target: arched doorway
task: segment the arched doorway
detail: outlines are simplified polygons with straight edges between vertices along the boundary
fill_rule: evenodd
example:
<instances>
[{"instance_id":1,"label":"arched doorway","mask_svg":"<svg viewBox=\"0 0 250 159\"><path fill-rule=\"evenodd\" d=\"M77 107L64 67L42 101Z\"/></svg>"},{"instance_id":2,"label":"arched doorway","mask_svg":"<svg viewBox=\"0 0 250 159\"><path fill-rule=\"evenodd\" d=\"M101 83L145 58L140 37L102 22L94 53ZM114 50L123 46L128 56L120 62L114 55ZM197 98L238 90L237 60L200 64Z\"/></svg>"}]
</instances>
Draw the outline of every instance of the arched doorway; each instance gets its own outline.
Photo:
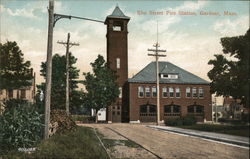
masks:
<instances>
[{"instance_id":1,"label":"arched doorway","mask_svg":"<svg viewBox=\"0 0 250 159\"><path fill-rule=\"evenodd\" d=\"M146 105L140 105L140 121L143 122L156 122L157 114L157 110L156 105L148 104L144 104Z\"/></svg>"},{"instance_id":2,"label":"arched doorway","mask_svg":"<svg viewBox=\"0 0 250 159\"><path fill-rule=\"evenodd\" d=\"M195 116L198 121L203 121L204 119L204 106L200 105L190 105L186 108L189 109L187 111L188 115Z\"/></svg>"},{"instance_id":3,"label":"arched doorway","mask_svg":"<svg viewBox=\"0 0 250 159\"><path fill-rule=\"evenodd\" d=\"M180 105L176 105L173 104L169 105L165 105L164 108L164 119L173 118L177 118L181 116L181 107Z\"/></svg>"}]
</instances>

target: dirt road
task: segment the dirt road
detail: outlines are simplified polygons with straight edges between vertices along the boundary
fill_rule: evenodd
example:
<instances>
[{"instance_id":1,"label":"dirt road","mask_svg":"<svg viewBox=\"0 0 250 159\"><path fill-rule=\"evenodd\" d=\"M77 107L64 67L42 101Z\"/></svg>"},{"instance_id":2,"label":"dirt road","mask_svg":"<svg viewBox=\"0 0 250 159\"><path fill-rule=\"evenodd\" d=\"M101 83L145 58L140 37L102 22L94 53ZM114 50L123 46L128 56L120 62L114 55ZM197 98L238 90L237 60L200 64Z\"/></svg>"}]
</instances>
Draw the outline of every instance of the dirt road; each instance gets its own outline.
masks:
<instances>
[{"instance_id":1,"label":"dirt road","mask_svg":"<svg viewBox=\"0 0 250 159\"><path fill-rule=\"evenodd\" d=\"M110 129L115 131L119 133L129 139L137 143L147 149L156 154L162 158L171 159L231 159L249 159L249 149L245 149L228 145L213 142L191 137L174 134L166 132L159 131L148 128L142 125L132 124L86 124L85 126L95 127L101 132L105 133L108 135L112 136L112 131L108 132L104 130Z\"/></svg>"}]
</instances>

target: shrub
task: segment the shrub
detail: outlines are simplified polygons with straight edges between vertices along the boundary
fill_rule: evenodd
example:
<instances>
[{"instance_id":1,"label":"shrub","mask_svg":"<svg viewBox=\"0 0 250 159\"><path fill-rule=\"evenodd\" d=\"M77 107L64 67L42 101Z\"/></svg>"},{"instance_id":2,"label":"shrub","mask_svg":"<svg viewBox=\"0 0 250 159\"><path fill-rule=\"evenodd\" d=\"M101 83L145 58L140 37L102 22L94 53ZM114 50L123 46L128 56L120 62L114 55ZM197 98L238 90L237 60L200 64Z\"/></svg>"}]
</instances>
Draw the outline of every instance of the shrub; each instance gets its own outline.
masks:
<instances>
[{"instance_id":1,"label":"shrub","mask_svg":"<svg viewBox=\"0 0 250 159\"><path fill-rule=\"evenodd\" d=\"M72 116L67 115L66 111L65 110L55 109L56 110L52 110L51 113L50 121L52 124L56 122L57 122L58 126L57 131L56 129L56 133L63 133L67 131L75 130L76 126L75 122L74 121L71 117Z\"/></svg>"},{"instance_id":2,"label":"shrub","mask_svg":"<svg viewBox=\"0 0 250 159\"><path fill-rule=\"evenodd\" d=\"M165 120L165 124L169 126L178 126L183 125L183 123L182 118L175 118L173 119L167 119Z\"/></svg>"},{"instance_id":3,"label":"shrub","mask_svg":"<svg viewBox=\"0 0 250 159\"><path fill-rule=\"evenodd\" d=\"M218 122L226 122L226 119L224 118L218 118Z\"/></svg>"},{"instance_id":4,"label":"shrub","mask_svg":"<svg viewBox=\"0 0 250 159\"><path fill-rule=\"evenodd\" d=\"M79 115L71 115L72 119L75 121L80 121L82 123L94 123L96 118L94 117L96 116L91 117L93 116Z\"/></svg>"},{"instance_id":5,"label":"shrub","mask_svg":"<svg viewBox=\"0 0 250 159\"><path fill-rule=\"evenodd\" d=\"M196 124L197 121L195 117L193 116L187 116L182 118L183 124L184 125L192 125Z\"/></svg>"},{"instance_id":6,"label":"shrub","mask_svg":"<svg viewBox=\"0 0 250 159\"><path fill-rule=\"evenodd\" d=\"M171 119L166 119L165 121L165 125L170 126L176 126L189 125L193 125L197 123L195 122L197 122L195 117L193 116L186 116L186 117Z\"/></svg>"},{"instance_id":7,"label":"shrub","mask_svg":"<svg viewBox=\"0 0 250 159\"><path fill-rule=\"evenodd\" d=\"M242 121L248 123L249 123L249 114L242 114Z\"/></svg>"},{"instance_id":8,"label":"shrub","mask_svg":"<svg viewBox=\"0 0 250 159\"><path fill-rule=\"evenodd\" d=\"M20 147L29 147L35 144L36 144L36 142L40 140L42 136L42 123L41 118L42 120L42 115L37 112L35 108L35 107L24 101L18 100L11 100L6 102L6 106L5 110L1 116L0 117L0 141L1 150L5 150L16 149Z\"/></svg>"}]
</instances>

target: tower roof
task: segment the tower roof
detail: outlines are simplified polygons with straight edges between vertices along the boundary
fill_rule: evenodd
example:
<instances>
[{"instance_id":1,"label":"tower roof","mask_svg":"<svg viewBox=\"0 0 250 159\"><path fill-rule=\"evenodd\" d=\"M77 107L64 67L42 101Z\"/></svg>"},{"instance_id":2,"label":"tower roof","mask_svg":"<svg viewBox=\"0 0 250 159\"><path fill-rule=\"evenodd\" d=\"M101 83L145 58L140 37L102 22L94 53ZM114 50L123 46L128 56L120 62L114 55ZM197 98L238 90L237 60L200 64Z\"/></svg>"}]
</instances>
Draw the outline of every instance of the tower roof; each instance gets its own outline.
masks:
<instances>
[{"instance_id":1,"label":"tower roof","mask_svg":"<svg viewBox=\"0 0 250 159\"><path fill-rule=\"evenodd\" d=\"M119 7L120 6L116 6L114 10L111 15L107 16L107 18L113 18L126 19L130 19L130 17L124 15L124 14Z\"/></svg>"},{"instance_id":2,"label":"tower roof","mask_svg":"<svg viewBox=\"0 0 250 159\"><path fill-rule=\"evenodd\" d=\"M174 74L178 75L178 78L176 79L166 79L160 78L160 83L166 83L185 84L209 84L209 82L187 71L169 62L159 62L159 74ZM143 69L133 77L128 80L128 82L135 83L155 83L156 79L156 75L155 70L156 72L156 66L155 62L152 62L149 64Z\"/></svg>"}]
</instances>

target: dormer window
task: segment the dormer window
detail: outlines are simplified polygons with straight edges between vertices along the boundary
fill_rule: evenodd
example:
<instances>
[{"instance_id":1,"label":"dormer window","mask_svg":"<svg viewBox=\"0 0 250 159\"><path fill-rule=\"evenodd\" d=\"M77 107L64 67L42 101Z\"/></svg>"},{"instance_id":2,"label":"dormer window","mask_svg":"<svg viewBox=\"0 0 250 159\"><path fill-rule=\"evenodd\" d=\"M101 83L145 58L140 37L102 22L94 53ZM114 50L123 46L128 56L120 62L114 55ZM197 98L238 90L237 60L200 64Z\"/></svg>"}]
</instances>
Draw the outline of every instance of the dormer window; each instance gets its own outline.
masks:
<instances>
[{"instance_id":1,"label":"dormer window","mask_svg":"<svg viewBox=\"0 0 250 159\"><path fill-rule=\"evenodd\" d=\"M166 79L178 79L178 74L161 74L161 78Z\"/></svg>"},{"instance_id":2,"label":"dormer window","mask_svg":"<svg viewBox=\"0 0 250 159\"><path fill-rule=\"evenodd\" d=\"M123 29L123 23L118 21L114 21L113 27L113 31L122 31Z\"/></svg>"}]
</instances>

